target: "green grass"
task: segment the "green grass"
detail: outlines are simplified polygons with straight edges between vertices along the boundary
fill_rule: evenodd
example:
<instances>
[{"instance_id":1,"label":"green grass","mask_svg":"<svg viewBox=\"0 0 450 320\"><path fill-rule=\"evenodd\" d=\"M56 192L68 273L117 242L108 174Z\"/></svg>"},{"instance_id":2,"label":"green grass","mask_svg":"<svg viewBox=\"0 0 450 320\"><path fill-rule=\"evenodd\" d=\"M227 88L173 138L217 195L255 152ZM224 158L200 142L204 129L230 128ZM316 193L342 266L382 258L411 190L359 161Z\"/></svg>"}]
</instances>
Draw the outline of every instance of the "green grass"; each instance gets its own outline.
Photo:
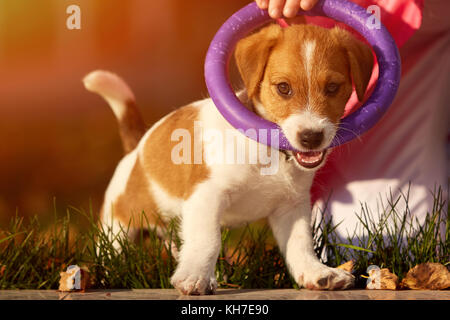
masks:
<instances>
[{"instance_id":1,"label":"green grass","mask_svg":"<svg viewBox=\"0 0 450 320\"><path fill-rule=\"evenodd\" d=\"M98 228L92 209L87 212L70 207L64 216L58 218L58 212L54 214L55 220L51 227L42 226L36 217L27 221L16 215L8 227L0 231L0 289L58 289L59 273L72 263L89 268L93 288L170 288L170 277L176 266L176 261L172 254L172 249L180 246L181 242L177 235L178 224L176 220L169 222L163 229L164 235L161 239L151 226L147 232L142 231L134 241L124 238L118 238L122 253L117 253L113 248L111 231ZM319 220L315 221L313 233L316 253L327 265L335 267L349 260L355 260L355 273L358 287L364 287L365 279L360 277L369 265L374 264L388 268L402 279L408 270L416 264L424 262L439 262L449 267L450 229L448 195L444 196L441 189L434 191L434 203L425 220L417 229L412 226L414 220L408 208L408 193L395 198L391 194L383 208L376 213L380 217L379 222L375 222L374 215L366 205L362 204L358 218L364 231L362 236L350 235L341 240L336 232L336 226L325 209ZM258 222L237 230L224 229L222 233L222 247L216 268L216 274L220 287L243 288L288 288L297 287L287 272L279 250L275 245L269 227ZM396 208L406 204L406 210L400 211ZM78 231L73 229L81 225L87 226ZM141 224L147 226L144 214ZM440 225L443 233L439 235Z\"/></svg>"},{"instance_id":2,"label":"green grass","mask_svg":"<svg viewBox=\"0 0 450 320\"><path fill-rule=\"evenodd\" d=\"M448 194L444 195L440 187L433 191L433 204L422 223L415 217L411 213L408 205L409 201L409 192L401 194L395 198L392 194L383 202L380 198L381 209L374 213L364 203L360 204L360 213L356 215L359 221L359 226L364 231L359 236L355 233L347 235L344 239L337 236L334 224L328 219L326 214L322 214L323 218L317 224L315 234L324 234L319 239L316 235L316 243L320 244L316 250L317 255L325 258L326 264L334 267L352 259L355 263L356 287L364 287L366 280L360 277L366 270L368 266L373 264L388 269L399 277L400 282L409 269L420 263L435 262L450 266L450 220L448 214L449 209ZM378 220L373 218L378 215Z\"/></svg>"}]
</instances>

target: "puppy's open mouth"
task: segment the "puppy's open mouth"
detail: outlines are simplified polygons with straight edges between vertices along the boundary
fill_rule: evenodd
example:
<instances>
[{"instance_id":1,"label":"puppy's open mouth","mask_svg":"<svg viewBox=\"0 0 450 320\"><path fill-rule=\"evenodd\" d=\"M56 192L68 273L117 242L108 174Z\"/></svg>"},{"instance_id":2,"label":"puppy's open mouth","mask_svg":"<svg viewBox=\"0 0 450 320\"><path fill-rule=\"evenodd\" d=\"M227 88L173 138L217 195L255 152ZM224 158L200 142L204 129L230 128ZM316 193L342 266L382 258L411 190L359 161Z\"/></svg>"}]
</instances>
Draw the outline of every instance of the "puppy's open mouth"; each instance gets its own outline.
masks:
<instances>
[{"instance_id":1,"label":"puppy's open mouth","mask_svg":"<svg viewBox=\"0 0 450 320\"><path fill-rule=\"evenodd\" d=\"M324 150L318 151L298 152L294 152L294 154L295 158L299 165L306 168L311 169L316 167L320 165L325 157L326 153L326 149Z\"/></svg>"}]
</instances>

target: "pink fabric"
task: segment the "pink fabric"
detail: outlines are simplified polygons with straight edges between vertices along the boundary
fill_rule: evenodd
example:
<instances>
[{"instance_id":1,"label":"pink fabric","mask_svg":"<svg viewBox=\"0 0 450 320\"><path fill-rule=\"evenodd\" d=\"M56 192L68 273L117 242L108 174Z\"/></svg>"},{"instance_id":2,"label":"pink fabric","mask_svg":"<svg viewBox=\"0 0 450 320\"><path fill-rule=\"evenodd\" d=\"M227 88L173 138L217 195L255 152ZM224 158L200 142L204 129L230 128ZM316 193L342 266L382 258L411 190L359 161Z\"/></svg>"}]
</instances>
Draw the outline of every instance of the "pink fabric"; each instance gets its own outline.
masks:
<instances>
[{"instance_id":1,"label":"pink fabric","mask_svg":"<svg viewBox=\"0 0 450 320\"><path fill-rule=\"evenodd\" d=\"M387 28L393 37L399 47L401 47L414 33L420 26L422 21L422 15L424 0L349 0L365 8L375 4L381 8L381 21ZM341 23L337 23L331 19L323 17L312 17L306 16L307 22L327 27L332 27L336 25L346 29L352 29L346 25Z\"/></svg>"}]
</instances>

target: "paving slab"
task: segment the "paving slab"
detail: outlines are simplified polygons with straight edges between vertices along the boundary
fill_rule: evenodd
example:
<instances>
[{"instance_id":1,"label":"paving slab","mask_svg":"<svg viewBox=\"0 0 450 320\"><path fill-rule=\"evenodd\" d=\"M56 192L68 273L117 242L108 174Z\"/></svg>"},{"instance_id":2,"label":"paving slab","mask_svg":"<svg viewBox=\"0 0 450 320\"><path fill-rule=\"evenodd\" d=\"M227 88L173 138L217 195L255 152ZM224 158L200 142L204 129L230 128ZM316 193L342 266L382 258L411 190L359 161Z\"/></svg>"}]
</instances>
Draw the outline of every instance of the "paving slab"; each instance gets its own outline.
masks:
<instances>
[{"instance_id":1,"label":"paving slab","mask_svg":"<svg viewBox=\"0 0 450 320\"><path fill-rule=\"evenodd\" d=\"M70 293L53 290L0 290L0 300L450 300L450 291L405 290L403 291L379 290L357 290L335 291L319 291L287 289L262 290L256 289L219 289L215 295L205 296L185 296L179 295L175 289L132 289L130 290L91 290L84 292L76 292Z\"/></svg>"}]
</instances>

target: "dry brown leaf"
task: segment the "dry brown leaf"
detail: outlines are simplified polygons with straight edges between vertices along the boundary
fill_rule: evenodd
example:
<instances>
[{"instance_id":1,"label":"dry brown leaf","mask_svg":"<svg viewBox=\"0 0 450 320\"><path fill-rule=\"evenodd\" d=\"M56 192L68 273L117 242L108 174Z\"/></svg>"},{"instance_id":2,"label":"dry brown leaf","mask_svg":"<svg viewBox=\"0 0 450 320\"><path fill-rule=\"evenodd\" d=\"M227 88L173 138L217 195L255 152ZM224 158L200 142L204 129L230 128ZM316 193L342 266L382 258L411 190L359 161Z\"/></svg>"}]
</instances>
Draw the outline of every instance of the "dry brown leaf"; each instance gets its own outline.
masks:
<instances>
[{"instance_id":1,"label":"dry brown leaf","mask_svg":"<svg viewBox=\"0 0 450 320\"><path fill-rule=\"evenodd\" d=\"M367 282L366 289L390 290L396 290L398 283L398 277L394 274L390 272L387 268L380 269L378 266L375 266L369 270L369 278Z\"/></svg>"},{"instance_id":2,"label":"dry brown leaf","mask_svg":"<svg viewBox=\"0 0 450 320\"><path fill-rule=\"evenodd\" d=\"M380 277L381 289L394 290L396 290L398 283L398 277L394 274L389 271L389 269L385 268L380 270Z\"/></svg>"},{"instance_id":3,"label":"dry brown leaf","mask_svg":"<svg viewBox=\"0 0 450 320\"><path fill-rule=\"evenodd\" d=\"M354 265L354 261L352 260L349 261L343 264L338 266L337 268L340 269L347 271L351 273L353 270Z\"/></svg>"},{"instance_id":4,"label":"dry brown leaf","mask_svg":"<svg viewBox=\"0 0 450 320\"><path fill-rule=\"evenodd\" d=\"M84 292L89 286L89 273L87 268L85 267L81 267L83 268L79 268L80 273L79 274L80 280L79 278L80 284L79 282L80 287L79 289L74 287L75 281L75 272L74 270L62 272L60 273L59 290L60 291L64 292L71 291L80 291Z\"/></svg>"},{"instance_id":5,"label":"dry brown leaf","mask_svg":"<svg viewBox=\"0 0 450 320\"><path fill-rule=\"evenodd\" d=\"M443 265L439 263L424 263L415 266L414 268L410 269L401 283L402 288L416 289L441 290L445 289L450 287L450 273L447 268Z\"/></svg>"},{"instance_id":6,"label":"dry brown leaf","mask_svg":"<svg viewBox=\"0 0 450 320\"><path fill-rule=\"evenodd\" d=\"M71 275L65 272L61 272L60 275L59 287L58 290L64 292L73 290L71 286L68 285L69 281L69 279L71 276Z\"/></svg>"},{"instance_id":7,"label":"dry brown leaf","mask_svg":"<svg viewBox=\"0 0 450 320\"><path fill-rule=\"evenodd\" d=\"M84 268L82 266L81 271L81 291L83 292L90 287L90 275L88 271Z\"/></svg>"}]
</instances>

